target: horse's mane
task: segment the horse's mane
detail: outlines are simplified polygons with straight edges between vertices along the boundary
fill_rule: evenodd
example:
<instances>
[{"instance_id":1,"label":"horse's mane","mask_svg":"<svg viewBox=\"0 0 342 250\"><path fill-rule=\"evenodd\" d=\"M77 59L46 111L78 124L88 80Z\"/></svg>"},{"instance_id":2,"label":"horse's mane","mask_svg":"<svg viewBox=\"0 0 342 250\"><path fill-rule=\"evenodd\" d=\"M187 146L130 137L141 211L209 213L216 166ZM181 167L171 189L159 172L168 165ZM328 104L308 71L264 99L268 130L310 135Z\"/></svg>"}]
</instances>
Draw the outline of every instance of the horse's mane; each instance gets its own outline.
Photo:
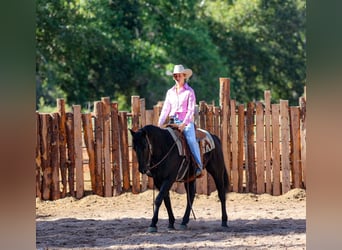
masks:
<instances>
[{"instance_id":1,"label":"horse's mane","mask_svg":"<svg viewBox=\"0 0 342 250\"><path fill-rule=\"evenodd\" d=\"M169 132L165 129L152 125L147 125L140 129L142 131L146 133L153 144L158 145L160 150L168 150L168 149L173 142L173 140Z\"/></svg>"},{"instance_id":2,"label":"horse's mane","mask_svg":"<svg viewBox=\"0 0 342 250\"><path fill-rule=\"evenodd\" d=\"M151 124L149 125L144 126L141 130L146 132L148 135L152 134L159 133L161 132L161 128L158 127L154 125Z\"/></svg>"},{"instance_id":3,"label":"horse's mane","mask_svg":"<svg viewBox=\"0 0 342 250\"><path fill-rule=\"evenodd\" d=\"M166 130L159 127L155 126L151 124L149 125L147 125L140 129L143 131L150 137L154 137L162 139L165 135L165 133L168 134L168 132Z\"/></svg>"}]
</instances>

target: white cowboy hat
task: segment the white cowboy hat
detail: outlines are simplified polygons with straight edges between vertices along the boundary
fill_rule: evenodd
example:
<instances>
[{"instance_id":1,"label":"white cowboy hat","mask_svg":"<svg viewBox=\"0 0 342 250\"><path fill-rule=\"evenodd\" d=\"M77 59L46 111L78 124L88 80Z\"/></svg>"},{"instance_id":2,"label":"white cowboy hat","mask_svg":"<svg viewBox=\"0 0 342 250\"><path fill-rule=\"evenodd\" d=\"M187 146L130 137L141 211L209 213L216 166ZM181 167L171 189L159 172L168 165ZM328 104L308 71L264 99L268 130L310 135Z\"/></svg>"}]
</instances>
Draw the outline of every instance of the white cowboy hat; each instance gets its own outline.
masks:
<instances>
[{"instance_id":1,"label":"white cowboy hat","mask_svg":"<svg viewBox=\"0 0 342 250\"><path fill-rule=\"evenodd\" d=\"M192 76L192 70L190 69L184 69L184 66L180 64L181 65L175 65L173 71L173 73L169 72L167 72L168 75L179 74L184 74L186 75L185 78L188 79Z\"/></svg>"}]
</instances>

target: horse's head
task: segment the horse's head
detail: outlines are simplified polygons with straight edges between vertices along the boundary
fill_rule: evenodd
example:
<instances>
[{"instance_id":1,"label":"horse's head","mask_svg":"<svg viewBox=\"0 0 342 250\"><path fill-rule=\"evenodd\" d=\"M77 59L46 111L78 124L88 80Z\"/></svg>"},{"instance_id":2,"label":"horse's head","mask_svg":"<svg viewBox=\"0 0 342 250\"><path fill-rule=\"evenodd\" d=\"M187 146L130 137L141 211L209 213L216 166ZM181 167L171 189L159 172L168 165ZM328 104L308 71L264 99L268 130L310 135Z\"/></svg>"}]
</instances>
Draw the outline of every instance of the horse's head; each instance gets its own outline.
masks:
<instances>
[{"instance_id":1,"label":"horse's head","mask_svg":"<svg viewBox=\"0 0 342 250\"><path fill-rule=\"evenodd\" d=\"M141 129L136 132L132 131L134 130L129 129L132 136L133 148L136 153L137 158L139 166L139 171L143 174L147 173L149 169L150 165L151 155L150 149L151 150L146 132L146 131Z\"/></svg>"}]
</instances>

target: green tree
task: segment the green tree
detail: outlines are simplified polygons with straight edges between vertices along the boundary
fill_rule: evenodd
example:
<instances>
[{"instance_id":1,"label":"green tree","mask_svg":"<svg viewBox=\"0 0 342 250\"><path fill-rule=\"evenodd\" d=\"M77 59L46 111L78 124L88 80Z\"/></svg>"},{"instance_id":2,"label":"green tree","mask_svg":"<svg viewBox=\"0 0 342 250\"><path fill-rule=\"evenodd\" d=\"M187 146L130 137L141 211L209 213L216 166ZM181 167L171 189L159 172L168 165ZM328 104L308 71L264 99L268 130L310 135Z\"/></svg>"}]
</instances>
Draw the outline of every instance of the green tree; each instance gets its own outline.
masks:
<instances>
[{"instance_id":1,"label":"green tree","mask_svg":"<svg viewBox=\"0 0 342 250\"><path fill-rule=\"evenodd\" d=\"M256 0L217 1L193 0L170 1L162 0L129 0L125 1L111 0L88 1L74 0L37 0L36 57L37 93L37 108L41 105L55 105L55 97L65 97L68 104L80 104L84 106L105 96L118 100L121 108L129 109L130 95L139 95L145 98L148 108L164 98L167 89L174 84L172 78L166 75L166 70L172 70L173 64L182 64L193 69L194 73L189 84L195 89L198 100L213 101L218 102L219 87L218 77L231 77L232 96L241 102L262 99L264 89L271 89L273 99L288 99L296 104L305 83L305 0L270 1Z\"/></svg>"},{"instance_id":2,"label":"green tree","mask_svg":"<svg viewBox=\"0 0 342 250\"><path fill-rule=\"evenodd\" d=\"M305 45L305 0L289 0L283 1L273 0L269 1L253 0L238 0L231 3L220 1L210 1L205 4L202 14L207 21L212 39L219 49L221 57L225 59L225 63L229 69L229 74L231 81L232 95L240 102L263 99L263 92L267 89L271 89L273 99L289 99L291 104L298 104L298 98L302 93L306 78L305 69L306 62Z\"/></svg>"}]
</instances>

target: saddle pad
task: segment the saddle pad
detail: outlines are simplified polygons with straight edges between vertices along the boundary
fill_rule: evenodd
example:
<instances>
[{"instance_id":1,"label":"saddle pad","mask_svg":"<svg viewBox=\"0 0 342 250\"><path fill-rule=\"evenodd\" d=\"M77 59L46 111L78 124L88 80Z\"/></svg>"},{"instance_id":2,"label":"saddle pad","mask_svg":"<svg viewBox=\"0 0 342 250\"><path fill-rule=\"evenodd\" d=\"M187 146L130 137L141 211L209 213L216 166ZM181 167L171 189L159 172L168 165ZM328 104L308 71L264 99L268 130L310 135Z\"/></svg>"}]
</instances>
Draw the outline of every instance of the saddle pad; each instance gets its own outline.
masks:
<instances>
[{"instance_id":1,"label":"saddle pad","mask_svg":"<svg viewBox=\"0 0 342 250\"><path fill-rule=\"evenodd\" d=\"M210 133L207 131L203 129L197 128L198 131L205 134L205 137L203 137L198 141L200 141L200 145L202 149L202 152L205 153L212 151L214 148L215 150L215 144L213 139Z\"/></svg>"},{"instance_id":2,"label":"saddle pad","mask_svg":"<svg viewBox=\"0 0 342 250\"><path fill-rule=\"evenodd\" d=\"M201 135L205 134L205 136L201 136L201 138L197 138L197 139L200 143L200 147L202 148L202 152L205 153L212 151L214 148L215 150L215 144L213 139L211 135L208 131L198 128L197 127L197 131L199 131L203 134ZM181 141L178 138L174 131L171 127L166 127L166 128L173 138L177 145L178 151L180 156L184 156L184 150L183 150Z\"/></svg>"},{"instance_id":3,"label":"saddle pad","mask_svg":"<svg viewBox=\"0 0 342 250\"><path fill-rule=\"evenodd\" d=\"M184 153L182 148L182 144L178 137L177 136L174 131L171 127L166 127L166 128L173 138L176 143L179 153L180 156L184 156Z\"/></svg>"}]
</instances>

